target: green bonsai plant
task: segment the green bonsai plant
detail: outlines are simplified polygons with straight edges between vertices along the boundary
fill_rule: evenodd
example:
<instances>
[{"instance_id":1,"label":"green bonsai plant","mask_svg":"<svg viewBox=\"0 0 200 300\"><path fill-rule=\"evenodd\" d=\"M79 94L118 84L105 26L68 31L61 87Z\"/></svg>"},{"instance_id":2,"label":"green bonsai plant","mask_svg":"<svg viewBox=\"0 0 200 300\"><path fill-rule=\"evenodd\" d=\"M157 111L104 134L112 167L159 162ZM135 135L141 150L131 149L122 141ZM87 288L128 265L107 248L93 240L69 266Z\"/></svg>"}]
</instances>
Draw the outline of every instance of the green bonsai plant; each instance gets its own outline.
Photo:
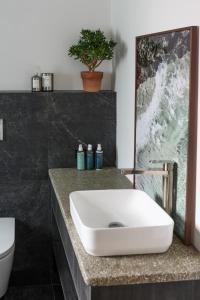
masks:
<instances>
[{"instance_id":1,"label":"green bonsai plant","mask_svg":"<svg viewBox=\"0 0 200 300\"><path fill-rule=\"evenodd\" d=\"M103 32L100 30L93 31L91 30L82 29L80 38L77 44L70 47L68 53L70 57L74 57L75 60L79 60L82 63L87 66L90 72L94 72L97 67L105 60L111 60L113 56L113 50L116 44L112 39L108 40L106 38Z\"/></svg>"},{"instance_id":2,"label":"green bonsai plant","mask_svg":"<svg viewBox=\"0 0 200 300\"><path fill-rule=\"evenodd\" d=\"M104 33L100 30L94 30L82 29L81 32L80 38L77 44L71 46L68 51L68 55L76 60L78 60L82 63L88 68L88 72L80 72L83 80L84 89L87 90L89 89L85 85L84 79L89 78L93 80L93 86L95 81L94 78L102 80L103 74L102 72L94 72L100 65L104 60L111 60L113 56L113 51L116 44L112 39L106 39ZM100 89L99 85L96 89L95 91ZM95 73L93 75L90 73Z\"/></svg>"}]
</instances>

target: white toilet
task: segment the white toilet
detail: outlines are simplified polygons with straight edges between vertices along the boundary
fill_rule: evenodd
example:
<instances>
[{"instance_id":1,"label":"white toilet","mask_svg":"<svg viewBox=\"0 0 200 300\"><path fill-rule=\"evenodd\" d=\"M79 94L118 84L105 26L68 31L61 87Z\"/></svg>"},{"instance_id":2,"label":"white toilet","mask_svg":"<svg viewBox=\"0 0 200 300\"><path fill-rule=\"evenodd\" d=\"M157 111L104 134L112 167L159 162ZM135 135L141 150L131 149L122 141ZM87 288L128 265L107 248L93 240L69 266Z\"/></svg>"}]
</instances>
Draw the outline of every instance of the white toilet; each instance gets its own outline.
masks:
<instances>
[{"instance_id":1,"label":"white toilet","mask_svg":"<svg viewBox=\"0 0 200 300\"><path fill-rule=\"evenodd\" d=\"M13 218L0 218L0 298L3 297L7 290L10 276L13 262L14 255L15 241L15 219Z\"/></svg>"}]
</instances>

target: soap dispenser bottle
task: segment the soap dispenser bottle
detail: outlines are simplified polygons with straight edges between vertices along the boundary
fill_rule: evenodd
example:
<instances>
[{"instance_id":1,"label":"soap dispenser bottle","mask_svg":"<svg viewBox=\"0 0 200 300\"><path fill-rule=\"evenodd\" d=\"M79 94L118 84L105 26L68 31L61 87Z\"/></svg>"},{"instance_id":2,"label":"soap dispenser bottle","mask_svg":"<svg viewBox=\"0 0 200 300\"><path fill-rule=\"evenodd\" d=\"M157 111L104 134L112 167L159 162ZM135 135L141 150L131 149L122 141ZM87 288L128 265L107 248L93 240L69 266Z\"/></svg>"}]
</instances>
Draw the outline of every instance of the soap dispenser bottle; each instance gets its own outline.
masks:
<instances>
[{"instance_id":1,"label":"soap dispenser bottle","mask_svg":"<svg viewBox=\"0 0 200 300\"><path fill-rule=\"evenodd\" d=\"M101 144L98 144L97 147L95 155L95 166L96 170L99 170L103 168L103 152Z\"/></svg>"},{"instance_id":2,"label":"soap dispenser bottle","mask_svg":"<svg viewBox=\"0 0 200 300\"><path fill-rule=\"evenodd\" d=\"M79 144L78 150L77 153L77 169L80 170L85 170L85 155L82 144Z\"/></svg>"},{"instance_id":3,"label":"soap dispenser bottle","mask_svg":"<svg viewBox=\"0 0 200 300\"><path fill-rule=\"evenodd\" d=\"M86 155L86 166L87 170L91 170L94 169L94 155L93 151L92 146L91 144L88 144Z\"/></svg>"}]
</instances>

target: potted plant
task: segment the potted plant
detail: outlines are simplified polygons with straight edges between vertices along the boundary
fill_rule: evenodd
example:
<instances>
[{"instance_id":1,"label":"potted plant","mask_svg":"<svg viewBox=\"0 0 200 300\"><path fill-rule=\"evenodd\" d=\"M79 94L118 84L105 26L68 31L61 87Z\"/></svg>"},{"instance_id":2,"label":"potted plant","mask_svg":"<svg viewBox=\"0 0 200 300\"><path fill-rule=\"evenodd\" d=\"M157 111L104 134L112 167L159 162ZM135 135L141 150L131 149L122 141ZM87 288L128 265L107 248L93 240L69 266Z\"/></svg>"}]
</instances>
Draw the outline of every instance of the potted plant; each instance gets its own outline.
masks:
<instances>
[{"instance_id":1,"label":"potted plant","mask_svg":"<svg viewBox=\"0 0 200 300\"><path fill-rule=\"evenodd\" d=\"M85 65L88 69L88 71L81 71L81 75L83 82L83 87L85 91L94 92L101 90L101 83L103 76L103 72L99 72L95 71L100 65L104 60L111 60L113 56L113 50L116 44L112 39L106 39L104 33L100 30L95 31L82 29L81 33L80 38L77 44L71 46L68 51L68 55L76 60L78 60Z\"/></svg>"}]
</instances>

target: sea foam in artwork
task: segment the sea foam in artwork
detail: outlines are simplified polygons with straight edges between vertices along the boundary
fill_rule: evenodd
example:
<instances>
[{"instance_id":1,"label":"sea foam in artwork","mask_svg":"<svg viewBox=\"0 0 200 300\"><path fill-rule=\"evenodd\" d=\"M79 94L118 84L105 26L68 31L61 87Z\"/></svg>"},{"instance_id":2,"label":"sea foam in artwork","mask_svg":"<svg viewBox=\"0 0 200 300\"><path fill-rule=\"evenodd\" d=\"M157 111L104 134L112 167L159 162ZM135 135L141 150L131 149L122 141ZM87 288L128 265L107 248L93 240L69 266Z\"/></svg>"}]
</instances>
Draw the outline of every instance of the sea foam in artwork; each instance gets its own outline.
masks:
<instances>
[{"instance_id":1,"label":"sea foam in artwork","mask_svg":"<svg viewBox=\"0 0 200 300\"><path fill-rule=\"evenodd\" d=\"M177 175L176 188L173 206L173 215L176 223L175 227L180 236L184 237L184 228L186 195L187 154L188 136L189 82L190 51L185 48L180 55L180 49L175 49L172 54L162 54L162 59L157 63L153 62L153 66L150 71L143 66L139 66L141 73L145 74L142 79L137 88L136 111L136 155L135 160L136 168L156 167L149 164L149 160L172 160L176 163L177 169ZM144 176L136 175L136 187L145 191L158 202L162 203L162 178L159 176ZM187 37L186 32L181 35L176 37L176 42L175 47L177 47L182 39ZM166 44L167 36L164 40L157 39L161 45L163 40ZM157 168L162 165L156 165Z\"/></svg>"}]
</instances>

